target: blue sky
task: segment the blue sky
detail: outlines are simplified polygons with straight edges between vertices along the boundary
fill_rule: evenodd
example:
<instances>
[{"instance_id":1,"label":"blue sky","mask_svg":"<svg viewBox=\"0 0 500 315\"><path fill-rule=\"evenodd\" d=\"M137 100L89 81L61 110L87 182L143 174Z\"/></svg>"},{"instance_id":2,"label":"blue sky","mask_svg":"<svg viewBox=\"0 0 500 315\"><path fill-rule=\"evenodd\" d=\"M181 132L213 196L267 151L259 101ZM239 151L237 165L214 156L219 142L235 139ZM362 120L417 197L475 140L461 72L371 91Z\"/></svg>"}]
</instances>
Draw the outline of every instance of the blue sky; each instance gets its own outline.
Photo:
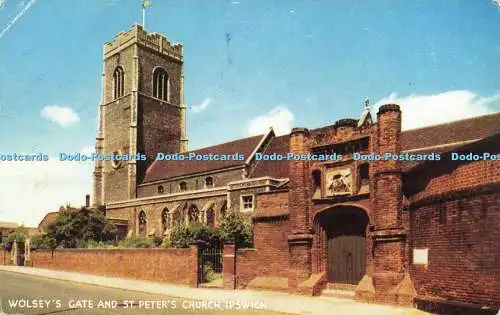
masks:
<instances>
[{"instance_id":1,"label":"blue sky","mask_svg":"<svg viewBox=\"0 0 500 315\"><path fill-rule=\"evenodd\" d=\"M188 113L188 133L191 149L214 144L260 132L272 124L281 134L293 126L318 127L346 117L359 117L364 99L368 97L375 106L388 101L402 104L404 128L413 128L500 110L500 7L492 0L408 1L289 1L239 0L219 1L176 0L166 1L152 0L146 19L146 30L164 33L173 42L182 42L185 47L185 95L187 105L195 108ZM1 152L43 152L54 156L60 152L89 150L95 140L97 108L100 96L103 43L141 20L141 0L0 0L0 125ZM91 165L30 165L19 162L14 165L0 164L0 174L9 180L9 187L0 187L0 192L27 198L23 211L13 211L20 199L0 203L0 219L36 225L45 212L62 203L83 201L83 195L91 191Z\"/></svg>"}]
</instances>

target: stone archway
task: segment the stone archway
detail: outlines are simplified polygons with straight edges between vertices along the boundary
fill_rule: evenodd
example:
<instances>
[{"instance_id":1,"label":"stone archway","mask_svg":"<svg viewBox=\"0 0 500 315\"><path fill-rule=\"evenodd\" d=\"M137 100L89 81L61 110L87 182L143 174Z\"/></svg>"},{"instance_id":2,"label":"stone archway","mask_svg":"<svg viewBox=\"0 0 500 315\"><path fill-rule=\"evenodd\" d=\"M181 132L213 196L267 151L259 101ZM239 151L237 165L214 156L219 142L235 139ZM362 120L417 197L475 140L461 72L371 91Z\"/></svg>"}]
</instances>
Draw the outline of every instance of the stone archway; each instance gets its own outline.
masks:
<instances>
[{"instance_id":1,"label":"stone archway","mask_svg":"<svg viewBox=\"0 0 500 315\"><path fill-rule=\"evenodd\" d=\"M328 282L357 285L366 273L367 257L367 253L366 230L369 223L369 219L365 211L361 208L354 206L336 206L322 211L316 216L315 221L316 230L318 233L317 244L319 252L318 262L322 267L318 268L325 271Z\"/></svg>"}]
</instances>

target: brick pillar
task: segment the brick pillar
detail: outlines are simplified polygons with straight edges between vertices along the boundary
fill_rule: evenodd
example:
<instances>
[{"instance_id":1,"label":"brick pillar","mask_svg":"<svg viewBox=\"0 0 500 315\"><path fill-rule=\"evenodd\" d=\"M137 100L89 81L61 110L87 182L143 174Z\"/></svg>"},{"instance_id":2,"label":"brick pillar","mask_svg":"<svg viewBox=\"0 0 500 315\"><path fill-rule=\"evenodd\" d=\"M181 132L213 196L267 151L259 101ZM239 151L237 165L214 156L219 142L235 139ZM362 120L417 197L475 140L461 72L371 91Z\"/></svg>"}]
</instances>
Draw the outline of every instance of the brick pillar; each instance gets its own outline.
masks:
<instances>
[{"instance_id":1,"label":"brick pillar","mask_svg":"<svg viewBox=\"0 0 500 315\"><path fill-rule=\"evenodd\" d=\"M191 243L189 247L190 248L191 266L189 266L189 270L191 270L191 277L190 286L195 288L199 287L200 281L199 257L199 245L196 243Z\"/></svg>"},{"instance_id":2,"label":"brick pillar","mask_svg":"<svg viewBox=\"0 0 500 315\"><path fill-rule=\"evenodd\" d=\"M313 239L310 214L310 197L309 188L311 184L309 170L309 161L294 159L290 162L289 205L289 211L290 233L288 237L289 249L289 285L291 289L296 289L299 284L309 278L312 269L311 252L312 239ZM309 131L304 128L294 128L291 133L290 138L290 153L297 154L305 154L309 153L308 146Z\"/></svg>"},{"instance_id":3,"label":"brick pillar","mask_svg":"<svg viewBox=\"0 0 500 315\"><path fill-rule=\"evenodd\" d=\"M236 289L236 247L234 243L231 244L225 244L223 251L223 285L224 289Z\"/></svg>"},{"instance_id":4,"label":"brick pillar","mask_svg":"<svg viewBox=\"0 0 500 315\"><path fill-rule=\"evenodd\" d=\"M373 218L372 244L373 248L373 283L375 291L375 299L380 302L385 302L393 304L410 304L415 292L405 264L407 239L407 233L402 223L402 174L400 162L391 158L384 159L374 164L372 177L373 196L372 200ZM382 105L377 115L378 117L376 139L376 151L383 156L387 153L400 154L401 150L400 136L401 132L401 112L399 106L394 104Z\"/></svg>"}]
</instances>

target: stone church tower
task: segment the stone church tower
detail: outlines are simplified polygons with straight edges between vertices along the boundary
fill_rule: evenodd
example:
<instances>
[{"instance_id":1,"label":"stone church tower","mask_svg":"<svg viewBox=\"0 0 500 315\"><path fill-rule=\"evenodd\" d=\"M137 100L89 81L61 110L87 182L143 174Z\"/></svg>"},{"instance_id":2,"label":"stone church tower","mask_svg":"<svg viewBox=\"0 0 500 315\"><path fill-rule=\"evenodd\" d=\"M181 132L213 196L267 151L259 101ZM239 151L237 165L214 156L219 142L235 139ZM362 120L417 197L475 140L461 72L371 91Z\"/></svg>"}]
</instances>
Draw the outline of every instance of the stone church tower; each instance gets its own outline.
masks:
<instances>
[{"instance_id":1,"label":"stone church tower","mask_svg":"<svg viewBox=\"0 0 500 315\"><path fill-rule=\"evenodd\" d=\"M105 155L122 154L134 155L138 153L145 154L148 160L112 161L95 161L94 180L94 207L111 202L136 198L136 188L142 181L148 168L154 160L158 152L167 152L171 153L187 151L186 125L186 108L184 104L183 61L183 46L179 44L171 44L163 35L146 32L141 25L136 24L127 32L120 32L114 40L104 45L101 101L99 107L99 124L96 142L96 153Z\"/></svg>"}]
</instances>

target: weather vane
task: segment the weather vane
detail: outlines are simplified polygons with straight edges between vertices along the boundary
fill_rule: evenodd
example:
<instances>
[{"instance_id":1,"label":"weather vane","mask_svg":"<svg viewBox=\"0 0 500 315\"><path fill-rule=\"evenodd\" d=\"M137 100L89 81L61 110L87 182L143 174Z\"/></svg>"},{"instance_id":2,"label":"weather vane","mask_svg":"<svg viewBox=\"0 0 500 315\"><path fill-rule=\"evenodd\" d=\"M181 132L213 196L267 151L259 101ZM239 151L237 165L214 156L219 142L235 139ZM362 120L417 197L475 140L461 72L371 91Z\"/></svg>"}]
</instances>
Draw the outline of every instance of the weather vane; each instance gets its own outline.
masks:
<instances>
[{"instance_id":1,"label":"weather vane","mask_svg":"<svg viewBox=\"0 0 500 315\"><path fill-rule=\"evenodd\" d=\"M151 2L150 0L143 0L142 3L142 23L144 30L146 27L145 22L145 18L146 14L145 13L147 8L150 6Z\"/></svg>"},{"instance_id":2,"label":"weather vane","mask_svg":"<svg viewBox=\"0 0 500 315\"><path fill-rule=\"evenodd\" d=\"M370 107L370 102L368 98L366 98L365 101L365 109L368 109L369 110L371 106Z\"/></svg>"}]
</instances>

